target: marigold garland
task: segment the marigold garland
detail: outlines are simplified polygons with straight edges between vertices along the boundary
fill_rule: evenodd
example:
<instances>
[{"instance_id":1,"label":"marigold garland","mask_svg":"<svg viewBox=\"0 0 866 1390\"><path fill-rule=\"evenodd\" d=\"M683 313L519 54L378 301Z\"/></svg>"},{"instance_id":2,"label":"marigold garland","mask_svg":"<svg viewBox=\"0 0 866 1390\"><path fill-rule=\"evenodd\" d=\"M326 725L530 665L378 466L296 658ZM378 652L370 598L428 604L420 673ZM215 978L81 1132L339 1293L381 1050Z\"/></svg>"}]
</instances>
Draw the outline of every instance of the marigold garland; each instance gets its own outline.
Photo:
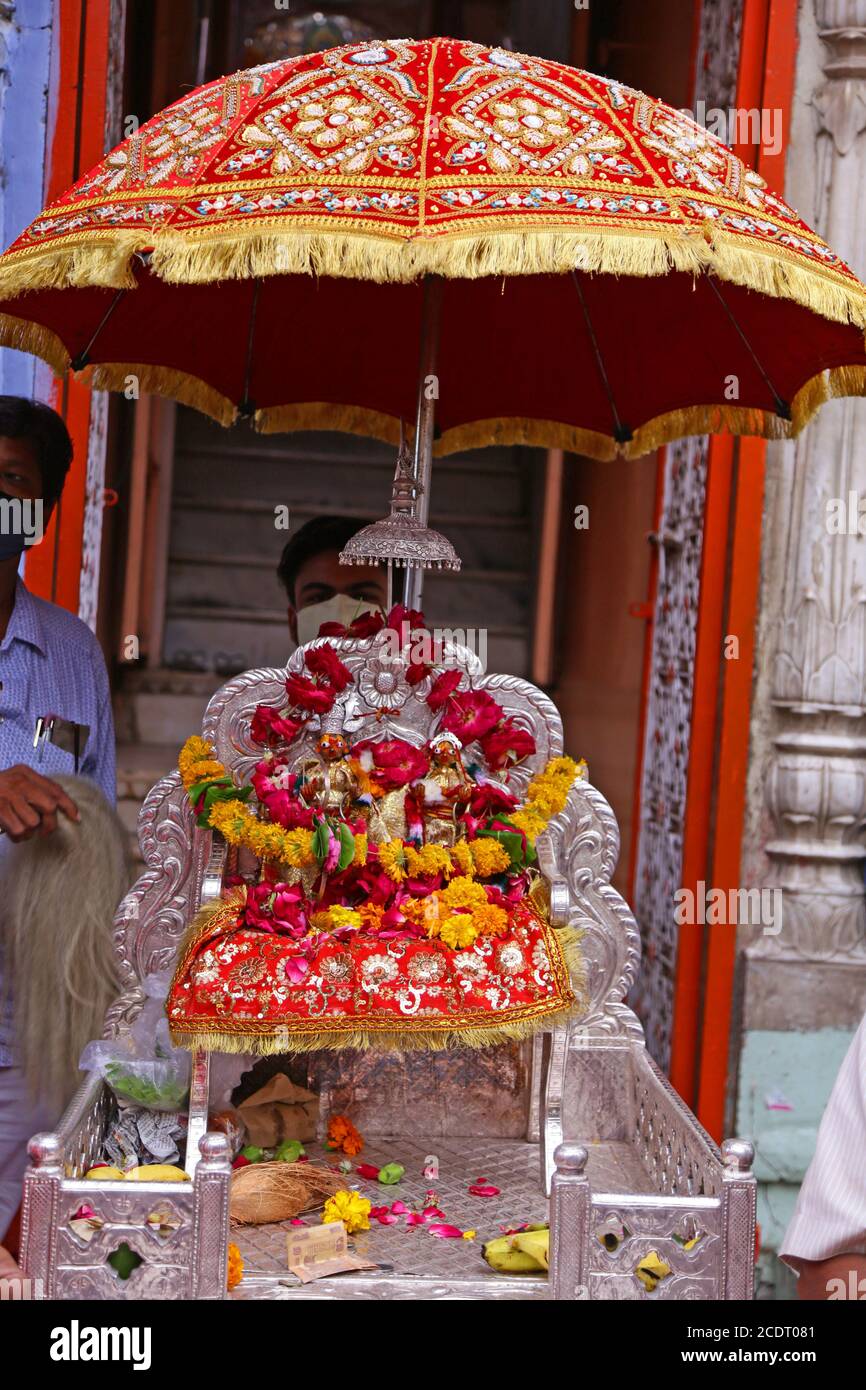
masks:
<instances>
[{"instance_id":1,"label":"marigold garland","mask_svg":"<svg viewBox=\"0 0 866 1390\"><path fill-rule=\"evenodd\" d=\"M549 761L543 770L529 782L525 804L507 818L533 842L544 830L549 820L564 809L570 788L576 778L585 778L587 769L585 761L576 762L565 755Z\"/></svg>"},{"instance_id":2,"label":"marigold garland","mask_svg":"<svg viewBox=\"0 0 866 1390\"><path fill-rule=\"evenodd\" d=\"M458 841L450 850L435 844L416 846L394 837L377 845L379 868L396 884L409 878L442 875L448 886L435 895L436 905L425 899L415 920L422 921L429 934L464 944L472 926L468 919L452 926L441 919L440 907L472 914L475 909L487 909L487 915L474 920L473 934L499 932L505 929L491 913L483 886L474 877L485 879L507 872L511 863L507 849L493 836L482 836L470 841ZM314 831L304 828L287 829L262 820L245 803L239 790L237 797L230 795L232 780L207 740L195 734L185 742L178 759L181 781L194 801L213 784L226 789L223 799L214 801L206 811L206 822L231 845L249 849L260 859L303 869L319 862L313 850ZM509 815L508 822L533 842L544 830L549 820L563 810L574 779L586 775L586 764L564 756L553 759L531 780L523 806ZM342 925L372 927L375 913L361 917L357 911L340 908L316 915L315 924L323 931ZM367 834L354 836L353 864L366 865L369 851Z\"/></svg>"}]
</instances>

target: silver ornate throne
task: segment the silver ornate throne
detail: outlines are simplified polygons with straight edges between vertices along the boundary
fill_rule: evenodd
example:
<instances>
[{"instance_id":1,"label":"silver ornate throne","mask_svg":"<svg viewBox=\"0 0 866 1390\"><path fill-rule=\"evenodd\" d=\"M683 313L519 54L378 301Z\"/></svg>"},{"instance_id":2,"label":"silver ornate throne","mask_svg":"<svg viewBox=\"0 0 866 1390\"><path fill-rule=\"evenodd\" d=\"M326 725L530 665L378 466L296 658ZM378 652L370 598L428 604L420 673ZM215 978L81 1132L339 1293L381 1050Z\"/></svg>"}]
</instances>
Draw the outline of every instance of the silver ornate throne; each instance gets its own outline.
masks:
<instances>
[{"instance_id":1,"label":"silver ornate throne","mask_svg":"<svg viewBox=\"0 0 866 1390\"><path fill-rule=\"evenodd\" d=\"M287 1275L284 1227L250 1227L231 1233L245 1257L246 1272L235 1298L334 1297L629 1299L744 1299L752 1297L756 1192L750 1143L731 1140L718 1149L649 1058L639 1022L625 1001L639 966L640 942L634 918L610 882L620 846L616 819L601 793L585 780L574 783L566 806L537 841L539 865L549 884L552 922L579 928L584 971L574 1018L523 1042L457 1053L323 1052L292 1058L293 1075L321 1093L321 1114L347 1111L362 1130L372 1162L399 1159L408 1170L401 1186L387 1191L411 1204L424 1198L423 1160L431 1152L439 1157L438 1203L450 1221L479 1229L476 1242L435 1240L387 1226L355 1238L377 1269L301 1287ZM224 1297L230 1168L227 1140L207 1131L209 1057L198 1051L193 1058L185 1184L95 1182L82 1177L99 1153L112 1095L97 1077L83 1083L55 1133L31 1140L22 1229L23 1266L51 1298ZM214 832L197 827L176 772L154 786L140 811L139 834L147 869L119 907L114 938L125 991L106 1016L106 1036L128 1029L142 1003L141 979L172 964L183 932L200 905L216 898L238 861ZM379 638L334 645L357 679L343 705L347 729L421 742L431 719L423 688L406 684L402 663L384 659ZM280 704L286 672L256 669L234 678L212 697L201 731L239 780L246 780L260 753L249 739L249 723L256 704ZM534 771L563 751L562 720L548 696L522 679L484 674L467 649L449 645L444 655L534 734L538 752L511 776L512 789L522 791ZM550 1277L495 1274L481 1259L480 1244L507 1226L547 1219L552 1223ZM106 1260L123 1243L142 1261L124 1282ZM69 1223L84 1203L101 1223L86 1241ZM501 1189L495 1203L467 1195L480 1176ZM147 1217L167 1210L173 1219L160 1227ZM303 649L293 655L289 670L303 670Z\"/></svg>"}]
</instances>

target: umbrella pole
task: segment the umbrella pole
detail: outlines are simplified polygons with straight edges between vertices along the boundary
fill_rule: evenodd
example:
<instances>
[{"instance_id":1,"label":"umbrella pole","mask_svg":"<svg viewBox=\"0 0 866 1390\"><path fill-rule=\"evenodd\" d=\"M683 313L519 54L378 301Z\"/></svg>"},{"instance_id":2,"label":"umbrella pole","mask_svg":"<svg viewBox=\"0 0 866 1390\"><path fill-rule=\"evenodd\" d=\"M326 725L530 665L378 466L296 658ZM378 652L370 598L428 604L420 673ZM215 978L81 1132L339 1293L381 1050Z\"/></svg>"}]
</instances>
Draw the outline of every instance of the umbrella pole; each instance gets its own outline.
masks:
<instances>
[{"instance_id":1,"label":"umbrella pole","mask_svg":"<svg viewBox=\"0 0 866 1390\"><path fill-rule=\"evenodd\" d=\"M437 362L442 284L441 276L426 276L424 281L413 465L413 474L416 487L416 517L425 527L428 523L436 399L438 395L438 384L428 379L434 377ZM404 583L404 603L408 608L421 608L424 570L407 564Z\"/></svg>"}]
</instances>

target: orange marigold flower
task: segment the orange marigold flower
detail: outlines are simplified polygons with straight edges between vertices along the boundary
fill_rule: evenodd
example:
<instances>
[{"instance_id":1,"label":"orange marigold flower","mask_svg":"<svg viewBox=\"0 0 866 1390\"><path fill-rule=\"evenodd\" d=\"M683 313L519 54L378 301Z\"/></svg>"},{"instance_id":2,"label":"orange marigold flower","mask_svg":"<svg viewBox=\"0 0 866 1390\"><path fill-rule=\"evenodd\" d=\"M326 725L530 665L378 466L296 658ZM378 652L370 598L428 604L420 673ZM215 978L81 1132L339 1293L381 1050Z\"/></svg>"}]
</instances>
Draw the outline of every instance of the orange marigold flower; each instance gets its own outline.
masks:
<instances>
[{"instance_id":1,"label":"orange marigold flower","mask_svg":"<svg viewBox=\"0 0 866 1390\"><path fill-rule=\"evenodd\" d=\"M237 1244L229 1243L228 1248L227 1275L227 1289L231 1290L239 1284L243 1276L244 1268L244 1262Z\"/></svg>"},{"instance_id":2,"label":"orange marigold flower","mask_svg":"<svg viewBox=\"0 0 866 1390\"><path fill-rule=\"evenodd\" d=\"M358 909L363 929L367 931L375 932L381 929L385 909L379 904L365 904Z\"/></svg>"},{"instance_id":3,"label":"orange marigold flower","mask_svg":"<svg viewBox=\"0 0 866 1390\"><path fill-rule=\"evenodd\" d=\"M474 924L473 917L466 913L458 913L450 916L441 926L439 934L441 940L454 949L462 949L472 946L478 933Z\"/></svg>"},{"instance_id":4,"label":"orange marigold flower","mask_svg":"<svg viewBox=\"0 0 866 1390\"><path fill-rule=\"evenodd\" d=\"M488 904L474 909L471 915L473 924L477 931L481 934L492 935L503 934L508 930L509 920L507 911L500 907L493 904Z\"/></svg>"},{"instance_id":5,"label":"orange marigold flower","mask_svg":"<svg viewBox=\"0 0 866 1390\"><path fill-rule=\"evenodd\" d=\"M363 1141L362 1137L352 1122L345 1116L334 1116L329 1119L327 1142L327 1148L340 1150L349 1156L353 1156L361 1152L363 1148Z\"/></svg>"},{"instance_id":6,"label":"orange marigold flower","mask_svg":"<svg viewBox=\"0 0 866 1390\"><path fill-rule=\"evenodd\" d=\"M488 900L483 886L468 878L462 876L452 880L446 889L440 891L438 895L441 901L451 908L466 908L471 910L477 906L483 906Z\"/></svg>"}]
</instances>

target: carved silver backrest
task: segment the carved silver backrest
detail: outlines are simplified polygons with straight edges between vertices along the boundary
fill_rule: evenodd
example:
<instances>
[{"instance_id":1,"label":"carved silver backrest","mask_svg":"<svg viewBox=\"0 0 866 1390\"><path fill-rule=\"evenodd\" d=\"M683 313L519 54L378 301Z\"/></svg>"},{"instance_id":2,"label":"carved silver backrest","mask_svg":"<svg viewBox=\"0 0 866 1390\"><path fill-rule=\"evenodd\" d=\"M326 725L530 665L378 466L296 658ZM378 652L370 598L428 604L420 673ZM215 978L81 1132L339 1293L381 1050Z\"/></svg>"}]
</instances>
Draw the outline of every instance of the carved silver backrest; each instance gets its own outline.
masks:
<instances>
[{"instance_id":1,"label":"carved silver backrest","mask_svg":"<svg viewBox=\"0 0 866 1390\"><path fill-rule=\"evenodd\" d=\"M639 936L630 910L610 883L619 852L619 833L614 815L601 793L584 779L573 785L566 806L538 840L539 863L552 888L558 920L581 929L585 979L576 1031L603 1040L642 1038L640 1026L624 1001L639 962ZM107 1032L122 1026L139 997L137 986L147 973L170 966L187 923L196 910L211 848L211 833L197 827L176 772L158 783L146 797L138 825L146 870L122 903L116 918L116 947L126 992L109 1013ZM392 655L381 635L358 643L330 639L356 680L339 699L345 728L351 739L399 737L417 745L426 742L439 719L425 704L430 678L413 687L405 680L406 662ZM478 659L465 648L446 643L442 660L463 670L466 684L492 694L511 718L534 734L536 753L508 775L509 788L522 795L533 774L564 751L560 713L547 695L529 682L513 676L483 673ZM285 670L257 669L238 675L216 692L206 710L201 731L239 782L246 782L262 751L250 738L250 722L257 704L279 707L285 698ZM310 757L319 728L315 721L292 748L294 762ZM302 672L305 647L294 653L287 670ZM468 756L482 761L478 745L468 748Z\"/></svg>"}]
</instances>

